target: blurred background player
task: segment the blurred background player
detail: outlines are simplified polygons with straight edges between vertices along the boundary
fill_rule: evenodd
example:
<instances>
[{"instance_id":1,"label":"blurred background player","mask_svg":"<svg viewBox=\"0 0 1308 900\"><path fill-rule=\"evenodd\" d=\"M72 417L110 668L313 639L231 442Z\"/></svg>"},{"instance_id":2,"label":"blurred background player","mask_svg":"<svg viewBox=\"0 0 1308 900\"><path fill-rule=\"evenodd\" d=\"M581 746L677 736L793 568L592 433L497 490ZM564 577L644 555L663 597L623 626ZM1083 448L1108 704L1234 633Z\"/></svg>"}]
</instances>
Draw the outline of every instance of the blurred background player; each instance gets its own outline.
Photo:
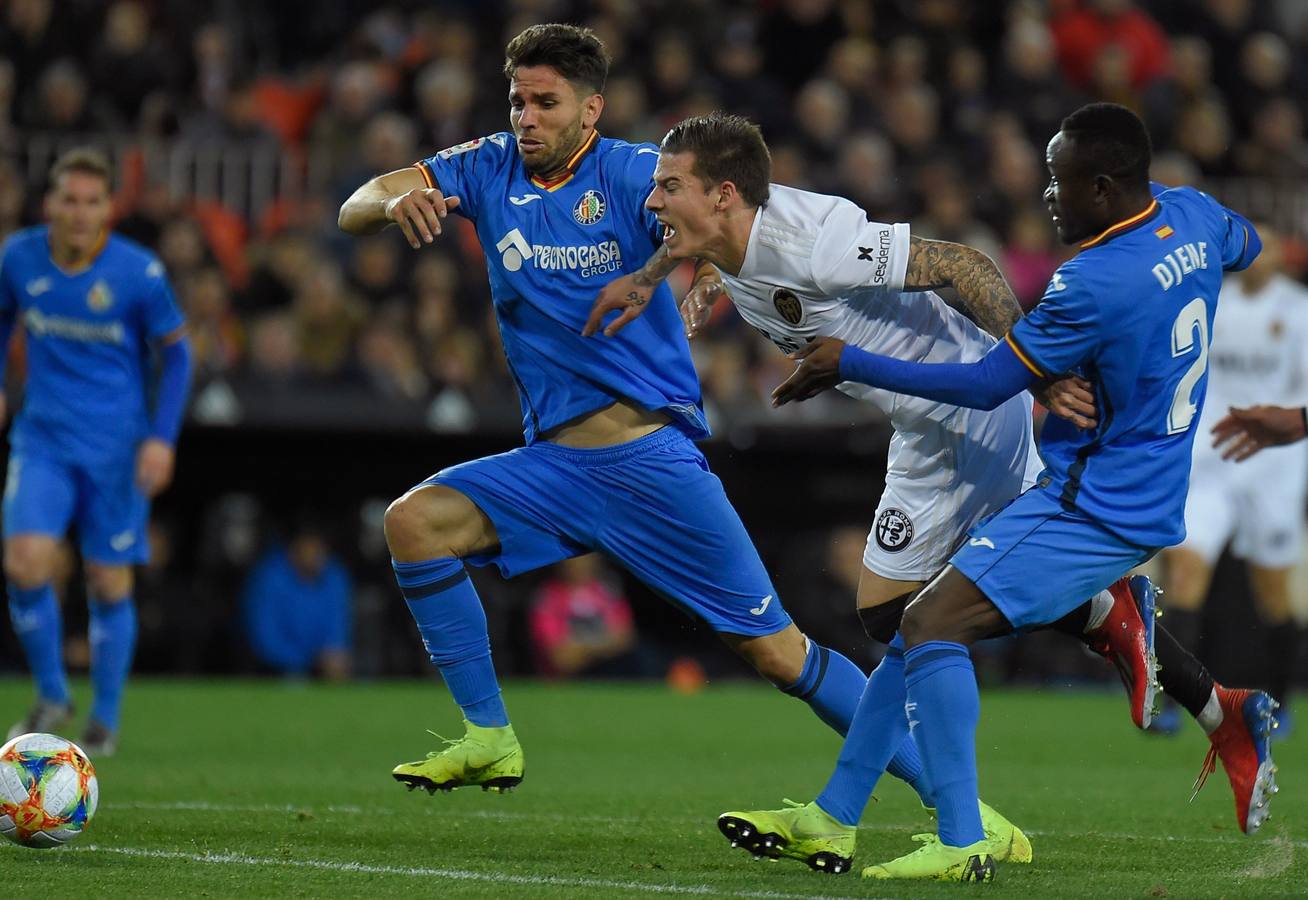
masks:
<instances>
[{"instance_id":1,"label":"blurred background player","mask_svg":"<svg viewBox=\"0 0 1308 900\"><path fill-rule=\"evenodd\" d=\"M259 663L286 676L304 677L316 672L329 681L345 681L351 673L350 640L352 581L343 562L333 554L319 521L305 517L297 522L288 540L275 542L255 564L243 591L243 609L247 640Z\"/></svg>"},{"instance_id":2,"label":"blurred background player","mask_svg":"<svg viewBox=\"0 0 1308 900\"><path fill-rule=\"evenodd\" d=\"M1280 702L1278 735L1288 733L1288 701L1301 643L1301 632L1291 612L1291 570L1301 560L1308 484L1308 447L1291 446L1268 449L1241 465L1225 459L1210 440L1195 440L1192 471L1185 511L1185 542L1164 552L1168 575L1167 624L1170 631L1190 652L1199 652L1202 609L1218 558L1229 543L1233 555L1245 561L1255 609L1268 634L1266 689ZM1282 241L1268 225L1259 224L1265 250L1249 268L1223 283L1210 349L1208 398L1199 428L1206 435L1231 407L1244 407L1257 402L1289 406L1301 403L1308 394L1308 289L1283 274ZM1165 731L1176 731L1175 708L1157 724Z\"/></svg>"},{"instance_id":3,"label":"blurred background player","mask_svg":"<svg viewBox=\"0 0 1308 900\"><path fill-rule=\"evenodd\" d=\"M35 705L9 734L58 731L74 713L62 660L62 621L51 580L58 542L75 523L87 578L93 702L80 745L90 754L109 755L115 750L122 690L131 666L136 631L132 565L148 558L146 531L150 500L172 481L175 448L189 384L190 356L183 323L161 261L136 243L110 232L110 170L106 159L92 150L74 149L52 166L45 210L49 224L19 231L6 242L0 260L0 347L6 348L16 320L24 325L28 368L24 403L14 422L3 509L4 557L11 620L27 655L37 693Z\"/></svg>"}]
</instances>

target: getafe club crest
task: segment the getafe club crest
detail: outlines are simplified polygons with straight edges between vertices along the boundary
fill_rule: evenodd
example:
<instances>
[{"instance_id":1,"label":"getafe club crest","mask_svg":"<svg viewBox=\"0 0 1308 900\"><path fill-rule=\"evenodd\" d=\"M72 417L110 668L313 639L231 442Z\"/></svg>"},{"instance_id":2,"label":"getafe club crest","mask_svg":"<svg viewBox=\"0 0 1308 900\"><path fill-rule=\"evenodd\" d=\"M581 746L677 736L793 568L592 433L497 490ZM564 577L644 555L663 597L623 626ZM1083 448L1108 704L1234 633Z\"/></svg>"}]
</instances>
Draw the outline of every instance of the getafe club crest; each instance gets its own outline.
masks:
<instances>
[{"instance_id":1,"label":"getafe club crest","mask_svg":"<svg viewBox=\"0 0 1308 900\"><path fill-rule=\"evenodd\" d=\"M607 205L603 194L595 190L587 190L578 200L573 209L573 217L579 224L592 225L600 221L606 212Z\"/></svg>"},{"instance_id":2,"label":"getafe club crest","mask_svg":"<svg viewBox=\"0 0 1308 900\"><path fill-rule=\"evenodd\" d=\"M104 280L97 280L87 295L86 301L89 308L96 312L102 312L108 309L113 303L113 294Z\"/></svg>"},{"instance_id":3,"label":"getafe club crest","mask_svg":"<svg viewBox=\"0 0 1308 900\"><path fill-rule=\"evenodd\" d=\"M798 325L803 317L802 303L794 293L786 289L777 289L773 294L774 305L779 315L790 325Z\"/></svg>"}]
</instances>

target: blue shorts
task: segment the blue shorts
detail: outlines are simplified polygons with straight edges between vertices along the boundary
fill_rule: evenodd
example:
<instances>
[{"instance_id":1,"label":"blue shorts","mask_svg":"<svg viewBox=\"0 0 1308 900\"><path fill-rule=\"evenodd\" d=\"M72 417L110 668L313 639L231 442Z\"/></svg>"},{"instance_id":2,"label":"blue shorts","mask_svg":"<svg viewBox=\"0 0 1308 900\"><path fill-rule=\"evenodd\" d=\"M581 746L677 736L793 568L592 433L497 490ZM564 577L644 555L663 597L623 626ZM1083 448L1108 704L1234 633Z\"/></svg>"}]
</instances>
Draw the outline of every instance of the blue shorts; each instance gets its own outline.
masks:
<instances>
[{"instance_id":1,"label":"blue shorts","mask_svg":"<svg viewBox=\"0 0 1308 900\"><path fill-rule=\"evenodd\" d=\"M494 563L506 578L594 550L603 551L656 592L722 633L755 636L777 633L791 623L745 529L699 449L681 431L669 426L630 443L596 449L577 449L544 442L444 469L419 486L440 485L455 489L473 501L491 519L500 540L499 548L466 559L478 567Z\"/></svg>"},{"instance_id":2,"label":"blue shorts","mask_svg":"<svg viewBox=\"0 0 1308 900\"><path fill-rule=\"evenodd\" d=\"M1128 543L1076 509L1066 510L1057 496L1035 486L974 526L960 549L952 557L949 563L971 580L1004 615L1015 629L1029 628L1054 622L1151 557L1157 550Z\"/></svg>"},{"instance_id":3,"label":"blue shorts","mask_svg":"<svg viewBox=\"0 0 1308 900\"><path fill-rule=\"evenodd\" d=\"M3 535L7 539L15 535L33 533L62 538L75 522L84 559L111 565L142 563L148 559L146 528L150 505L149 499L137 488L134 457L111 467L87 468L15 451L10 454L3 500Z\"/></svg>"}]
</instances>

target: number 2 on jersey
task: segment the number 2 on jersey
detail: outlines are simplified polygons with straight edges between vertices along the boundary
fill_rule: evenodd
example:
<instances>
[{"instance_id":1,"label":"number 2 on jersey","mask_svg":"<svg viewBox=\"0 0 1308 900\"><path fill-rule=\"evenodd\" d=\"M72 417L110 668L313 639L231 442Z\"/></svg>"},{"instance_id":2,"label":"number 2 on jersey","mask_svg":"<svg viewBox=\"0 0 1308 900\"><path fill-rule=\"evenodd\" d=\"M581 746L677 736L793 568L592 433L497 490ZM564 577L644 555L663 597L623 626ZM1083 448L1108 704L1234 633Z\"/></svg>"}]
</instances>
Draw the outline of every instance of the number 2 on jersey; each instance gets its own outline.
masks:
<instances>
[{"instance_id":1,"label":"number 2 on jersey","mask_svg":"<svg viewBox=\"0 0 1308 900\"><path fill-rule=\"evenodd\" d=\"M1190 426L1197 410L1197 404L1191 399L1194 388L1206 370L1209 345L1207 308L1203 298L1197 296L1181 309L1174 322L1171 334L1171 354L1174 359L1195 350L1197 328L1198 356L1185 372L1178 383L1168 415L1168 435L1185 432Z\"/></svg>"}]
</instances>

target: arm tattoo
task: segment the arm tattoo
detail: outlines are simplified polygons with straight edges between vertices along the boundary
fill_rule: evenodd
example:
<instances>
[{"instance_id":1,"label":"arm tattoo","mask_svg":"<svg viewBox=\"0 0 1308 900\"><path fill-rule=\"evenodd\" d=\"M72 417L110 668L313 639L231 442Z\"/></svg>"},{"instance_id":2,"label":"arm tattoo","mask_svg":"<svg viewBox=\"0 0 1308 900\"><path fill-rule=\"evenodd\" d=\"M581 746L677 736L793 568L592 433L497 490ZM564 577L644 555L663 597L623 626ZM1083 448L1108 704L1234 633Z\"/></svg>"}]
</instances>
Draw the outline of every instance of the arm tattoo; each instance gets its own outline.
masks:
<instances>
[{"instance_id":1,"label":"arm tattoo","mask_svg":"<svg viewBox=\"0 0 1308 900\"><path fill-rule=\"evenodd\" d=\"M651 258L638 270L632 275L636 284L643 288L651 289L655 287L677 268L681 261L670 258L666 245L660 245Z\"/></svg>"},{"instance_id":2,"label":"arm tattoo","mask_svg":"<svg viewBox=\"0 0 1308 900\"><path fill-rule=\"evenodd\" d=\"M910 238L910 249L904 290L920 291L949 286L957 292L959 299L981 327L997 338L1002 338L1023 315L1011 289L995 264L987 255L974 248L954 243L915 238Z\"/></svg>"}]
</instances>

